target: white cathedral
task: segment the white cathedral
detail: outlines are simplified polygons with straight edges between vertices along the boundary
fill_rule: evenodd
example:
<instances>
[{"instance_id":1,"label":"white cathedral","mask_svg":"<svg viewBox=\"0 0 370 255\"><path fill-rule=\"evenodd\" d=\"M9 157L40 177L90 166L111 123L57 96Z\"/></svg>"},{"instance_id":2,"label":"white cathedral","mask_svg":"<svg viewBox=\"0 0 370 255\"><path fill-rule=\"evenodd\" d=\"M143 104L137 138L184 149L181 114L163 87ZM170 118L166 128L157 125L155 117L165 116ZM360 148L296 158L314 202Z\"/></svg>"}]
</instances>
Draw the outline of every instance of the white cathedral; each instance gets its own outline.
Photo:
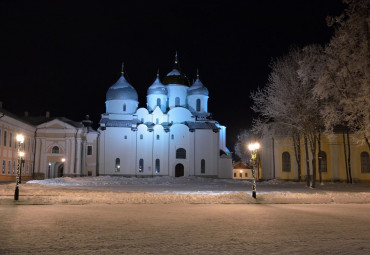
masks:
<instances>
[{"instance_id":1,"label":"white cathedral","mask_svg":"<svg viewBox=\"0 0 370 255\"><path fill-rule=\"evenodd\" d=\"M138 95L135 89L126 80L122 70L122 75L115 84L108 89L106 96L106 113L102 114L99 125L98 132L91 128L91 121L87 119L81 122L76 122L63 117L51 117L48 111L44 117L30 117L27 111L23 116L17 116L5 110L0 100L0 180L14 180L16 175L17 152L18 148L15 138L17 134L23 134L25 138L24 144L20 146L25 154L22 169L22 179L28 180L33 178L40 179L67 176L95 176L99 175L144 176L203 176L221 178L232 178L233 173L231 156L226 147L226 127L212 119L207 107L208 97L208 90L201 82L198 75L194 83L190 86L188 79L181 71L176 57L174 69L161 82L158 76L147 92L147 108L138 108Z\"/></svg>"},{"instance_id":2,"label":"white cathedral","mask_svg":"<svg viewBox=\"0 0 370 255\"><path fill-rule=\"evenodd\" d=\"M174 68L161 82L158 73L154 83L147 89L147 108L138 108L138 95L134 87L125 79L123 69L121 76L115 84L108 89L106 96L106 113L103 114L99 124L98 175L148 176L203 176L223 178L232 178L232 160L226 147L226 127L211 119L211 115L208 111L208 90L201 82L198 74L194 83L190 86L188 79L181 71L176 56Z\"/></svg>"}]
</instances>

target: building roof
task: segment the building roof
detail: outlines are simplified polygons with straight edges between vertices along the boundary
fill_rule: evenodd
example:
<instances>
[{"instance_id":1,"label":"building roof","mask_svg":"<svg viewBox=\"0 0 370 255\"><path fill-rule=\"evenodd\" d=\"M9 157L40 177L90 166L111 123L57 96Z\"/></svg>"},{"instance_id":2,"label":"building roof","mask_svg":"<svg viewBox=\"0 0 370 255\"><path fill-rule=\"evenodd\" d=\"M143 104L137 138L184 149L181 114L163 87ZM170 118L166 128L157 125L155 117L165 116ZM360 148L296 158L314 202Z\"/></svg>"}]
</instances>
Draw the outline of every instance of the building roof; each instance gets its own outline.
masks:
<instances>
[{"instance_id":1,"label":"building roof","mask_svg":"<svg viewBox=\"0 0 370 255\"><path fill-rule=\"evenodd\" d=\"M128 83L128 82L125 78L123 73L123 71L121 76L116 83L109 88L106 94L106 100L133 100L138 101L138 95L136 91L132 85Z\"/></svg>"},{"instance_id":2,"label":"building roof","mask_svg":"<svg viewBox=\"0 0 370 255\"><path fill-rule=\"evenodd\" d=\"M175 61L173 70L167 74L168 75L164 78L163 83L165 85L172 84L176 84L181 85L190 86L189 80L188 79L184 73L182 73L180 67L177 56L177 52L175 56Z\"/></svg>"},{"instance_id":3,"label":"building roof","mask_svg":"<svg viewBox=\"0 0 370 255\"><path fill-rule=\"evenodd\" d=\"M102 118L99 123L100 125L104 125L106 127L129 127L131 128L134 124L136 127L137 123L137 120L111 120L106 118Z\"/></svg>"},{"instance_id":4,"label":"building roof","mask_svg":"<svg viewBox=\"0 0 370 255\"><path fill-rule=\"evenodd\" d=\"M188 95L203 95L207 96L209 95L209 91L208 90L203 84L200 80L199 78L199 74L197 74L197 78L190 88L188 90Z\"/></svg>"},{"instance_id":5,"label":"building roof","mask_svg":"<svg viewBox=\"0 0 370 255\"><path fill-rule=\"evenodd\" d=\"M218 128L215 123L211 122L192 122L188 121L184 123L191 129L207 129L218 130Z\"/></svg>"},{"instance_id":6,"label":"building roof","mask_svg":"<svg viewBox=\"0 0 370 255\"><path fill-rule=\"evenodd\" d=\"M153 83L148 89L147 93L148 95L153 94L160 94L167 95L167 93L168 93L166 88L161 82L159 78L159 74L157 74L157 77Z\"/></svg>"}]
</instances>

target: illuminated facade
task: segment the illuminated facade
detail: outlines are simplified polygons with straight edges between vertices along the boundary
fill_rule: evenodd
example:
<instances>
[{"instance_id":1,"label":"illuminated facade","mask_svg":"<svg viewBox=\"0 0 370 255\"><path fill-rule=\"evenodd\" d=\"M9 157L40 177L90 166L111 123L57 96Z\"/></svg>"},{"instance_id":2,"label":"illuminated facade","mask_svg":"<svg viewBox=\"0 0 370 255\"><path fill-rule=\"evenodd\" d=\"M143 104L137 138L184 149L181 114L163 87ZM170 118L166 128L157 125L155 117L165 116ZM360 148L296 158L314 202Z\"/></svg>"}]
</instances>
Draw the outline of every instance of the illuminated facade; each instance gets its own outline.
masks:
<instances>
[{"instance_id":1,"label":"illuminated facade","mask_svg":"<svg viewBox=\"0 0 370 255\"><path fill-rule=\"evenodd\" d=\"M147 108L138 108L138 96L136 90L126 80L123 73L116 83L108 89L106 96L106 113L102 114L99 130L99 175L148 176L209 176L223 178L232 178L232 161L226 146L226 127L211 119L211 115L208 111L208 90L201 82L198 74L196 80L191 86L185 74L181 71L176 57L174 69L165 76L162 84L158 74L153 84L147 90Z\"/></svg>"},{"instance_id":2,"label":"illuminated facade","mask_svg":"<svg viewBox=\"0 0 370 255\"><path fill-rule=\"evenodd\" d=\"M25 137L24 142L21 146L21 151L24 152L21 175L21 180L52 178L66 176L85 176L90 175L95 176L97 167L97 149L98 133L90 127L91 121L87 120L80 122L75 122L63 117L59 118L51 118L49 113L42 117L29 117L27 112L21 117L15 115L2 108L2 104L0 102L0 159L1 165L0 180L5 181L14 181L16 177L17 165L17 143L16 138L17 134L21 134Z\"/></svg>"},{"instance_id":3,"label":"illuminated facade","mask_svg":"<svg viewBox=\"0 0 370 255\"><path fill-rule=\"evenodd\" d=\"M277 137L265 137L262 141L262 147L260 151L261 155L262 172L262 179L298 180L298 166L295 157L293 140L288 138L276 136ZM321 151L318 155L316 166L317 171L316 178L319 182L319 171L321 171L323 181L347 181L346 159L349 154L347 146L345 153L345 147L343 141L343 135L339 133L329 136L321 135ZM354 182L370 182L370 158L369 160L370 151L369 147L359 139L353 139L354 137L350 134L350 155L351 175ZM312 180L312 155L310 150L306 159L303 137L300 142L301 166L301 180L305 180L307 173L307 167L306 162L308 161L310 172L310 177Z\"/></svg>"}]
</instances>

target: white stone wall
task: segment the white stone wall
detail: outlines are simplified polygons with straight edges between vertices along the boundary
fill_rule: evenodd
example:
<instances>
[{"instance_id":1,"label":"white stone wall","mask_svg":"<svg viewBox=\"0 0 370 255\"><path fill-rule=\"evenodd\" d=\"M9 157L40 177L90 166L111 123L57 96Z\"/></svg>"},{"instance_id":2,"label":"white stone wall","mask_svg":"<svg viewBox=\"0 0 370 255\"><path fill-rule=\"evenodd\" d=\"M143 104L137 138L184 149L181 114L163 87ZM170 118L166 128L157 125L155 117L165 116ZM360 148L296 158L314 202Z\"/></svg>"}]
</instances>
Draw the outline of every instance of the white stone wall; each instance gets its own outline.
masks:
<instances>
[{"instance_id":1,"label":"white stone wall","mask_svg":"<svg viewBox=\"0 0 370 255\"><path fill-rule=\"evenodd\" d=\"M186 107L187 105L187 91L188 87L184 85L174 84L170 84L166 86L168 93L168 107L171 109L177 106L175 101L176 97L179 97L180 99L180 105L178 106Z\"/></svg>"},{"instance_id":2,"label":"white stone wall","mask_svg":"<svg viewBox=\"0 0 370 255\"><path fill-rule=\"evenodd\" d=\"M210 97L203 95L191 95L187 96L188 107L191 112L202 112L200 113L208 112L208 98ZM198 99L200 99L200 111L195 111L197 110L196 105L197 98Z\"/></svg>"},{"instance_id":3,"label":"white stone wall","mask_svg":"<svg viewBox=\"0 0 370 255\"><path fill-rule=\"evenodd\" d=\"M106 113L121 114L132 114L136 112L138 105L138 101L132 100L109 100L107 101L106 102ZM126 111L123 111L124 109L123 105L125 104L126 106Z\"/></svg>"}]
</instances>

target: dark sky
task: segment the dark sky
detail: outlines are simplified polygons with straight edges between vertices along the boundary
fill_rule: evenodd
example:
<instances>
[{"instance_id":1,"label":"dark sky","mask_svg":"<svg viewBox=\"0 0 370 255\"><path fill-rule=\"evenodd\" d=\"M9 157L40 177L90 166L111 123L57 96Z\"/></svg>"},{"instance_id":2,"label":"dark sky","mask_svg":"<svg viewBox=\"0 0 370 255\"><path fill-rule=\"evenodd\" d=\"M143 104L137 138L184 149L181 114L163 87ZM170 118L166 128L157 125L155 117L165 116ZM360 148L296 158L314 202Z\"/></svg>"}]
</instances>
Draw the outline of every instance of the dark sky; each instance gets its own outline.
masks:
<instances>
[{"instance_id":1,"label":"dark sky","mask_svg":"<svg viewBox=\"0 0 370 255\"><path fill-rule=\"evenodd\" d=\"M130 1L19 1L15 0L7 1L0 0L0 99L7 110L17 114L27 111L33 116L42 115L49 110L52 116L64 116L74 120L80 120L88 113L96 123L105 111L105 95L108 88L116 82L120 75L122 61L124 62L128 80L136 89L139 95L140 106L146 106L146 91L155 78L158 67L161 79L172 70L175 52L177 49L182 70L192 81L196 75L196 69L199 68L201 80L209 90L209 110L217 121L227 126L228 148L233 151L233 144L240 129L250 127L253 114L250 108L250 91L265 84L270 71L269 66L272 59L286 54L292 46L302 46L314 43L324 44L328 42L333 31L325 25L325 16L342 14L344 6L340 0L318 0L264 1L228 0L146 1L142 0Z\"/></svg>"}]
</instances>

